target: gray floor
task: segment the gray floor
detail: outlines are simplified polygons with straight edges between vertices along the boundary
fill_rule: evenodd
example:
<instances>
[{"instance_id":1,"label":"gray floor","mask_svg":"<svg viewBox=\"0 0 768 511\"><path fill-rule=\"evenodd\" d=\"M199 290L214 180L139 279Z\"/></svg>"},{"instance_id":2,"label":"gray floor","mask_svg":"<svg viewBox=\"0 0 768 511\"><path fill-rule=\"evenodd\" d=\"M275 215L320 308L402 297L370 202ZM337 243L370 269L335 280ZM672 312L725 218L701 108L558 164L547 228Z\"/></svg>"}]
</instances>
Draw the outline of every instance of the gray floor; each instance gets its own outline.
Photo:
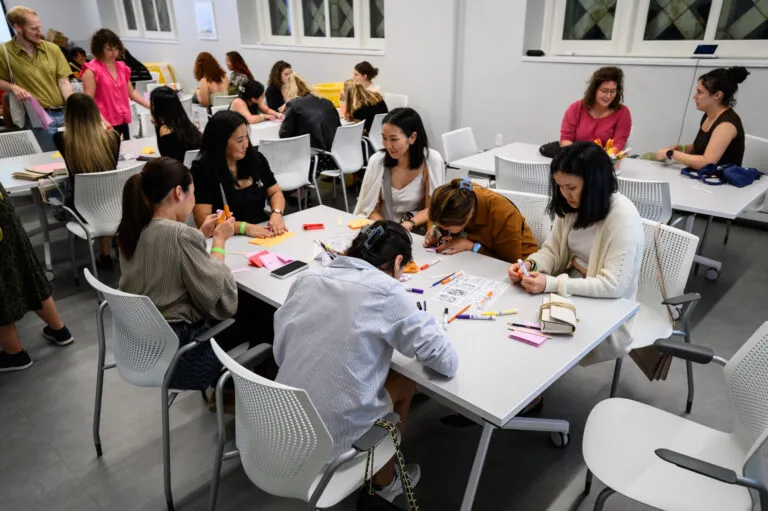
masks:
<instances>
[{"instance_id":1,"label":"gray floor","mask_svg":"<svg viewBox=\"0 0 768 511\"><path fill-rule=\"evenodd\" d=\"M129 386L113 370L106 375L102 430L104 457L96 458L92 442L91 427L97 353L94 294L85 287L76 288L72 282L65 236L60 230L54 234L55 298L63 319L77 337L77 343L67 348L50 347L40 337L41 323L32 313L18 323L23 341L36 363L29 371L0 375L0 511L67 510L163 510L159 399L159 391ZM474 510L590 510L601 485L597 480L587 501L579 502L585 468L580 448L584 424L590 409L608 394L612 363L589 368L574 368L546 392L545 414L570 420L572 442L566 449L555 449L545 434L498 431L494 434ZM701 273L692 279L687 290L700 292L704 297L695 314L694 341L711 346L728 358L766 318L765 291L768 287L768 232L744 226L734 226L728 247L721 245L725 225L716 223L706 253L725 262L719 282L707 282ZM448 429L437 420L450 411L431 400L415 404L404 440L405 458L422 465L423 477L417 491L422 510L453 510L459 507L481 428ZM202 404L198 393L181 397L171 409L173 485L178 510L205 510L214 449L215 417ZM685 406L685 382L682 364L676 362L666 383L649 383L631 361L625 364L620 394L679 414ZM227 462L222 479L218 509L303 510L301 502L274 498L254 488L236 462ZM696 367L696 399L691 419L725 430L730 424L726 394L718 367ZM605 510L637 510L650 509L617 495L610 500ZM337 509L352 510L355 502L348 498ZM34 219L30 208L20 208L24 219Z\"/></svg>"}]
</instances>

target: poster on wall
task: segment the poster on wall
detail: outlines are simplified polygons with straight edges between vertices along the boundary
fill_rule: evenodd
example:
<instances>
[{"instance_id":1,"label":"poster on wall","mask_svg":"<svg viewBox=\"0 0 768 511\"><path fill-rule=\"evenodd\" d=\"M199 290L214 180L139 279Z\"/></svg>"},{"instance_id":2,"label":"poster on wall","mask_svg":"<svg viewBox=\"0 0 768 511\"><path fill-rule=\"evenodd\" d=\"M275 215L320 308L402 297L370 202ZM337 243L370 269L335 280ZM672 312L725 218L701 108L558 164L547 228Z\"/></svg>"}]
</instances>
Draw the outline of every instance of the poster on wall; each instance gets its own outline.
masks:
<instances>
[{"instance_id":1,"label":"poster on wall","mask_svg":"<svg viewBox=\"0 0 768 511\"><path fill-rule=\"evenodd\" d=\"M216 40L217 38L213 2L212 0L195 0L195 13L198 36L198 39L205 40Z\"/></svg>"}]
</instances>

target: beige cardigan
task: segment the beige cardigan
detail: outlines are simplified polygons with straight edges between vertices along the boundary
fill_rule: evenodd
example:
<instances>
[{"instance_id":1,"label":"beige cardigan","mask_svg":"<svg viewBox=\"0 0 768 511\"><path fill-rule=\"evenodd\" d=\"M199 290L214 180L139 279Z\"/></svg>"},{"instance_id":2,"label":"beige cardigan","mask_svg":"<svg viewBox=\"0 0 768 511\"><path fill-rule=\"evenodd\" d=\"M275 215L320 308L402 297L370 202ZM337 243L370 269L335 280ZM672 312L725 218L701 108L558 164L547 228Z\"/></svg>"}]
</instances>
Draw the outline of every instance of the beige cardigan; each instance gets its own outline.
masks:
<instances>
[{"instance_id":1,"label":"beige cardigan","mask_svg":"<svg viewBox=\"0 0 768 511\"><path fill-rule=\"evenodd\" d=\"M611 199L610 211L605 219L597 224L585 278L570 278L567 273L573 255L568 247L568 236L576 219L577 214L567 214L563 217L556 217L552 231L540 250L527 258L535 261L537 271L548 274L545 292L554 292L564 296L577 295L598 298L626 298L634 301L638 287L638 280L643 253L644 234L640 215L632 202L620 193L614 193ZM589 354L581 363L585 365L618 358L627 354L631 339L630 331L631 319L615 331L608 339Z\"/></svg>"}]
</instances>

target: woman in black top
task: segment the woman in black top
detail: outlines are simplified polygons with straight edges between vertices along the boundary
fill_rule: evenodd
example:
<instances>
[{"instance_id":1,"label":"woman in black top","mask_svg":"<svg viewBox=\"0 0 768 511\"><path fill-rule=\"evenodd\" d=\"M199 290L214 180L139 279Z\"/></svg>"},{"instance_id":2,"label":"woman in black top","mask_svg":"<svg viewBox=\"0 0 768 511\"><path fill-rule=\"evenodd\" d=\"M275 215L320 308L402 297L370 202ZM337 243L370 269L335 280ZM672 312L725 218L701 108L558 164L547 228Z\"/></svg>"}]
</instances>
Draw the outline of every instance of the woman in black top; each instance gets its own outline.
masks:
<instances>
[{"instance_id":1,"label":"woman in black top","mask_svg":"<svg viewBox=\"0 0 768 511\"><path fill-rule=\"evenodd\" d=\"M287 230L283 220L285 199L265 157L251 146L248 134L248 125L243 115L230 111L222 111L216 113L209 121L204 131L201 157L193 163L192 170L195 186L195 200L194 217L198 226L213 212L224 208L220 185L223 187L229 208L236 221L235 234L261 238L281 235ZM263 212L267 199L271 208L271 214ZM265 227L255 225L266 221L270 223Z\"/></svg>"},{"instance_id":2,"label":"woman in black top","mask_svg":"<svg viewBox=\"0 0 768 511\"><path fill-rule=\"evenodd\" d=\"M283 96L283 88L288 78L292 73L292 69L290 64L281 60L274 64L270 72L267 89L265 94L268 107L279 112L284 112L286 101Z\"/></svg>"},{"instance_id":3,"label":"woman in black top","mask_svg":"<svg viewBox=\"0 0 768 511\"><path fill-rule=\"evenodd\" d=\"M388 108L381 94L375 91L368 89L363 83L352 80L347 80L344 84L344 90L343 94L345 102L345 119L352 122L364 121L364 134L368 134L375 115L388 113Z\"/></svg>"},{"instance_id":4,"label":"woman in black top","mask_svg":"<svg viewBox=\"0 0 768 511\"><path fill-rule=\"evenodd\" d=\"M732 108L735 103L735 95L738 89L738 84L742 83L750 73L744 67L733 67L716 69L700 76L694 97L697 109L704 112L698 133L693 144L677 145L658 150L656 157L660 160L671 159L688 167L698 170L709 164L724 165L729 164L742 165L745 146L745 132L739 117Z\"/></svg>"},{"instance_id":5,"label":"woman in black top","mask_svg":"<svg viewBox=\"0 0 768 511\"><path fill-rule=\"evenodd\" d=\"M264 87L259 81L250 80L240 87L238 97L233 100L230 105L230 110L241 114L249 124L254 124L268 120L282 119L282 114L269 108L264 102Z\"/></svg>"},{"instance_id":6,"label":"woman in black top","mask_svg":"<svg viewBox=\"0 0 768 511\"><path fill-rule=\"evenodd\" d=\"M157 87L150 93L150 109L156 133L158 148L161 155L171 157L183 163L186 151L200 149L202 141L202 135L190 120L180 101L176 92L168 87Z\"/></svg>"}]
</instances>

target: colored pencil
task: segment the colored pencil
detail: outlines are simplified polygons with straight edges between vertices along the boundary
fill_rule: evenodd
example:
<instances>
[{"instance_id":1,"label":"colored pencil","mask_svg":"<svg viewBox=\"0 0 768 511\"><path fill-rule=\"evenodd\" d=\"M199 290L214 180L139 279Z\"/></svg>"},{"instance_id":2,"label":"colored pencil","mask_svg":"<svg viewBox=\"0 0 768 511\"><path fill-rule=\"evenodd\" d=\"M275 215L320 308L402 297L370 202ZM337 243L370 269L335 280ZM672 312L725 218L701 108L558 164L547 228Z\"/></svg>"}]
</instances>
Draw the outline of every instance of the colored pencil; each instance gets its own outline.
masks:
<instances>
[{"instance_id":1,"label":"colored pencil","mask_svg":"<svg viewBox=\"0 0 768 511\"><path fill-rule=\"evenodd\" d=\"M471 306L471 304L469 304L467 305L455 314L448 320L448 323L450 323L456 319L460 314L462 314L468 310Z\"/></svg>"}]
</instances>

